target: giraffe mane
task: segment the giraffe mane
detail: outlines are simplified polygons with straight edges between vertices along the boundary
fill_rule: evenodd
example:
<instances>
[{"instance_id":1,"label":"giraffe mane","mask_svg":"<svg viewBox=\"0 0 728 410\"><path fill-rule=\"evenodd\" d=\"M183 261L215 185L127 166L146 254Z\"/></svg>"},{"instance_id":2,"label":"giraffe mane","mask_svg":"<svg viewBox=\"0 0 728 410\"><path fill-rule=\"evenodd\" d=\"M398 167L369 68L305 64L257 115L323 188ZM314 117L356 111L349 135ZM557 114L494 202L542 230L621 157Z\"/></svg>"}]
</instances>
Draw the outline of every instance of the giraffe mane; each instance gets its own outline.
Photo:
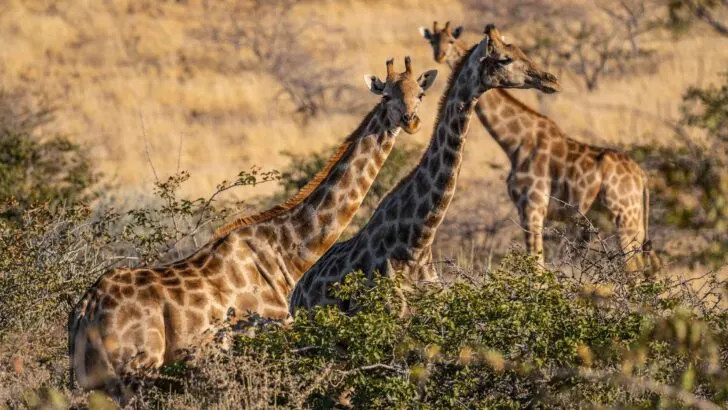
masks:
<instances>
[{"instance_id":1,"label":"giraffe mane","mask_svg":"<svg viewBox=\"0 0 728 410\"><path fill-rule=\"evenodd\" d=\"M450 73L445 89L438 103L438 108L435 120L435 125L437 125L444 116L449 93L455 80L463 68L478 45L477 43L468 50L468 51L464 53ZM437 131L436 127L433 133Z\"/></svg>"},{"instance_id":2,"label":"giraffe mane","mask_svg":"<svg viewBox=\"0 0 728 410\"><path fill-rule=\"evenodd\" d=\"M370 122L372 118L378 110L381 104L377 104L374 109L367 114L355 131L350 134L329 159L323 168L303 187L293 196L284 202L259 213L240 217L230 223L219 228L215 232L214 237L218 238L223 236L238 228L248 226L269 220L282 214L298 205L310 196L311 193L327 178L331 171L338 162L347 152L355 140L355 136L359 134Z\"/></svg>"}]
</instances>

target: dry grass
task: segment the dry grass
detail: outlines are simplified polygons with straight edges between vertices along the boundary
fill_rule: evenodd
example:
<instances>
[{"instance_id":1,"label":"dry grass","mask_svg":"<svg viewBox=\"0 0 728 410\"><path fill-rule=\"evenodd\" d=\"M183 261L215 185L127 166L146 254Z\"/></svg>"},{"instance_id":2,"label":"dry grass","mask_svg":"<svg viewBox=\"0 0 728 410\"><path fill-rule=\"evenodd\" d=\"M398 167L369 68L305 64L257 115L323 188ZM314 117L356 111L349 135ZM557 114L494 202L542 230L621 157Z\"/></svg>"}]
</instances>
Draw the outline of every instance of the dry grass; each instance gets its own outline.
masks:
<instances>
[{"instance_id":1,"label":"dry grass","mask_svg":"<svg viewBox=\"0 0 728 410\"><path fill-rule=\"evenodd\" d=\"M274 102L275 83L266 73L235 70L221 73L214 68L228 63L232 56L207 46L190 34L208 18L200 1L164 3L137 1L88 2L40 0L9 0L0 11L0 84L5 86L31 88L63 102L58 118L51 126L88 145L99 168L122 194L148 187L153 177L145 152L140 115L144 118L151 160L162 175L171 174L179 166L190 171L195 180L188 194L197 196L210 191L216 182L254 164L278 169L286 164L281 149L305 154L336 143L356 125L362 113L340 113L322 116L304 128ZM572 77L564 76L564 92L544 98L539 107L533 92L516 92L519 97L553 117L566 132L578 137L607 144L628 144L648 138L662 144L675 143L673 134L659 124L659 119L674 120L678 116L679 97L687 85L712 81L728 60L728 41L702 33L676 42L668 38L653 40L665 59L653 73L606 81L596 93L587 94ZM367 71L381 74L385 58L412 55L417 71L435 66L426 43L418 36L417 27L438 19L473 21L460 3L411 0L395 4L380 2L374 7L368 1L305 2L296 13L302 20L315 10L339 30L315 29L311 37L330 37L342 48L334 55L318 55L318 63L352 66L345 83L362 90L361 78ZM463 174L468 179L489 179L482 166L489 162L505 163L504 155L478 125L474 125ZM427 126L413 138L422 144L428 139L437 98L445 83L443 75L421 112ZM474 42L487 16L480 23L467 25L466 39ZM375 97L361 93L365 107L375 103ZM268 187L237 195L255 195L272 189ZM505 33L516 42L518 33Z\"/></svg>"}]
</instances>

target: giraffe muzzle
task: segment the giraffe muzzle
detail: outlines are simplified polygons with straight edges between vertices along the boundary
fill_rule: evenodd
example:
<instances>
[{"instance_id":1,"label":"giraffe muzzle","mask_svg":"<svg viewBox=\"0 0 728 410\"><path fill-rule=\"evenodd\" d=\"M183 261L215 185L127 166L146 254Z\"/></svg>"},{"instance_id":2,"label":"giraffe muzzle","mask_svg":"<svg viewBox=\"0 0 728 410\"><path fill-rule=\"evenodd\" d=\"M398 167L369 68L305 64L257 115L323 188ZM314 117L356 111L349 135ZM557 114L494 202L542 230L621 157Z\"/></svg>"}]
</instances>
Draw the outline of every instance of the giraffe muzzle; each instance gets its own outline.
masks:
<instances>
[{"instance_id":1,"label":"giraffe muzzle","mask_svg":"<svg viewBox=\"0 0 728 410\"><path fill-rule=\"evenodd\" d=\"M407 133L412 134L416 133L420 128L421 124L420 120L416 114L412 113L410 114L404 114L401 119L403 128Z\"/></svg>"}]
</instances>

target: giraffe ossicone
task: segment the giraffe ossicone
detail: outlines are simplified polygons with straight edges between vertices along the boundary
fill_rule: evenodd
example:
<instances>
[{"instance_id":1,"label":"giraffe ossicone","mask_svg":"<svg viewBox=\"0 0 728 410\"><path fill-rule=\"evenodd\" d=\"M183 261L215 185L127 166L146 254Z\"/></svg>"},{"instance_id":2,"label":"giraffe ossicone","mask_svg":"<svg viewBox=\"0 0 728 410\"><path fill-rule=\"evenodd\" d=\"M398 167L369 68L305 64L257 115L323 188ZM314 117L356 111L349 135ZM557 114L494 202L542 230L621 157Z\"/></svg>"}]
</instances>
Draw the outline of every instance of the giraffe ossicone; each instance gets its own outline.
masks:
<instances>
[{"instance_id":1,"label":"giraffe ossicone","mask_svg":"<svg viewBox=\"0 0 728 410\"><path fill-rule=\"evenodd\" d=\"M212 333L226 319L236 322L256 313L265 318L282 319L288 316L288 295L300 277L338 238L355 214L394 145L397 136L402 128L411 133L420 128L417 113L426 91L435 81L437 70L430 70L418 77L413 74L410 59L405 58L406 72L395 74L392 59L387 64L387 79L383 81L371 75L370 91L383 97L338 148L324 168L291 199L264 212L239 219L218 231L211 241L183 260L162 266L112 270L103 274L86 292L69 318L69 349L72 385L75 375L81 387L89 389L102 388L118 399L124 400L122 376L139 373L173 361L179 351L194 346L200 334Z\"/></svg>"}]
</instances>

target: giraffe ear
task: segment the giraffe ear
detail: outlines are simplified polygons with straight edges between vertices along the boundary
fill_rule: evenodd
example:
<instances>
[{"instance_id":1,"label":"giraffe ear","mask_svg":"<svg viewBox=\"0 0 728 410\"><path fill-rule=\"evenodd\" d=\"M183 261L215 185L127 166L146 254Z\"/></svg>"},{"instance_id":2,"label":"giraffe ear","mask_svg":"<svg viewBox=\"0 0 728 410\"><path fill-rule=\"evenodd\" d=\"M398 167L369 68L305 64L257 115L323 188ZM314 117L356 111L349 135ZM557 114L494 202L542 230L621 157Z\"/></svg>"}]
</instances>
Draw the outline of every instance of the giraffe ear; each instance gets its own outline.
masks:
<instances>
[{"instance_id":1,"label":"giraffe ear","mask_svg":"<svg viewBox=\"0 0 728 410\"><path fill-rule=\"evenodd\" d=\"M386 84L380 80L377 76L372 74L364 75L364 80L367 87L372 93L378 95L382 95L384 91Z\"/></svg>"},{"instance_id":2,"label":"giraffe ear","mask_svg":"<svg viewBox=\"0 0 728 410\"><path fill-rule=\"evenodd\" d=\"M452 34L453 38L457 39L458 38L460 37L463 31L463 26L459 26L453 30Z\"/></svg>"},{"instance_id":3,"label":"giraffe ear","mask_svg":"<svg viewBox=\"0 0 728 410\"><path fill-rule=\"evenodd\" d=\"M420 27L419 29L420 33L425 39L429 40L432 38L432 34L428 28L424 27Z\"/></svg>"},{"instance_id":4,"label":"giraffe ear","mask_svg":"<svg viewBox=\"0 0 728 410\"><path fill-rule=\"evenodd\" d=\"M433 70L430 70L422 74L418 79L418 83L423 90L424 91L431 87L435 80L437 76L437 69Z\"/></svg>"}]
</instances>

